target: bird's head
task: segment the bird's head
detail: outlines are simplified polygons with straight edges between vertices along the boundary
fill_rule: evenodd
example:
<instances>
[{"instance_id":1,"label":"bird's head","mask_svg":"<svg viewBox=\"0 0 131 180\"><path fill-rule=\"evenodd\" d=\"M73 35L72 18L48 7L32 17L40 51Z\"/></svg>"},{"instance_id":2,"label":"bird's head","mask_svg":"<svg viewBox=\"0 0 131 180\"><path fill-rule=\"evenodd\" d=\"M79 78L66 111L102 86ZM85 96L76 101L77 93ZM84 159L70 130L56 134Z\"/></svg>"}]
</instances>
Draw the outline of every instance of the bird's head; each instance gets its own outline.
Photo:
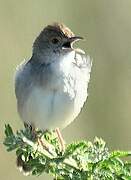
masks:
<instances>
[{"instance_id":1,"label":"bird's head","mask_svg":"<svg viewBox=\"0 0 131 180\"><path fill-rule=\"evenodd\" d=\"M73 43L79 40L83 39L83 38L79 36L75 36L73 32L67 27L63 24L55 23L54 24L46 26L41 32L37 38L36 39L33 46L33 54L36 54L40 56L48 57L56 56L58 59L58 56L65 55L65 54L75 50L73 47Z\"/></svg>"}]
</instances>

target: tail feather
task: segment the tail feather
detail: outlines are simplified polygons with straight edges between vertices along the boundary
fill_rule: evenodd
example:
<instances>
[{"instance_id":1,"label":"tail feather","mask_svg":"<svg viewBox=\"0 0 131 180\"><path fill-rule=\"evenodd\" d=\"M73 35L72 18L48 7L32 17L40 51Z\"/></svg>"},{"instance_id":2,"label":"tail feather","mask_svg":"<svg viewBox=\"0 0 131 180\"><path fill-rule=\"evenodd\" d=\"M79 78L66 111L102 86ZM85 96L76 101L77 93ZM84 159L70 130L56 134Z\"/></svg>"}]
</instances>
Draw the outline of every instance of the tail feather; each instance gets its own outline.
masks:
<instances>
[{"instance_id":1,"label":"tail feather","mask_svg":"<svg viewBox=\"0 0 131 180\"><path fill-rule=\"evenodd\" d=\"M31 174L31 168L26 161L23 161L21 155L17 156L17 158L16 163L18 168L22 173L23 171L23 174L27 176Z\"/></svg>"}]
</instances>

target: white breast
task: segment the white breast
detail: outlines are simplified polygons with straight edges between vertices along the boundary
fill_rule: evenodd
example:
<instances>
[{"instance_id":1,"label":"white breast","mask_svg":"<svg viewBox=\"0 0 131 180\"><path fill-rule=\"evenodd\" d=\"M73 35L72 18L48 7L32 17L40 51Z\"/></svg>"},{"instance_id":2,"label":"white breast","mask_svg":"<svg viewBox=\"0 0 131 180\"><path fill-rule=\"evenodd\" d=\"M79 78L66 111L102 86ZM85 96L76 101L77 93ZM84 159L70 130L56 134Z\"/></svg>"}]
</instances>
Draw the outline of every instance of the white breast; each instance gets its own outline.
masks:
<instances>
[{"instance_id":1,"label":"white breast","mask_svg":"<svg viewBox=\"0 0 131 180\"><path fill-rule=\"evenodd\" d=\"M22 109L22 119L26 122L30 124L32 124L36 127L42 129L53 129L57 127L62 128L66 127L69 124L74 120L79 113L86 99L87 95L87 84L90 78L88 74L87 69L81 71L78 67L72 66L72 63L71 58L73 61L74 57L74 54L68 54L70 55L66 57L62 60L57 63L52 64L52 72L54 72L50 75L52 76L50 83L47 83L48 87L40 86L42 87L38 86L33 87L31 92L30 92L28 97L26 100Z\"/></svg>"}]
</instances>

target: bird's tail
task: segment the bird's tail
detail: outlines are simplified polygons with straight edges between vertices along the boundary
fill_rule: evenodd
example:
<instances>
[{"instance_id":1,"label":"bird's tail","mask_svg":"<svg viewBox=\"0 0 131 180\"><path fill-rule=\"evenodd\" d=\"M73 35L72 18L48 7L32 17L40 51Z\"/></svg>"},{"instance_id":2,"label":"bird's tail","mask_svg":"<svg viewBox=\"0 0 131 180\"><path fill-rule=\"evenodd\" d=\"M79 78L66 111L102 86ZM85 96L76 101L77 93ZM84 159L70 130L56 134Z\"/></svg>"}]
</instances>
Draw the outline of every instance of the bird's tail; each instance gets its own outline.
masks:
<instances>
[{"instance_id":1,"label":"bird's tail","mask_svg":"<svg viewBox=\"0 0 131 180\"><path fill-rule=\"evenodd\" d=\"M31 174L31 169L26 161L23 160L21 155L18 155L16 161L17 166L20 171L23 172L24 176L25 174L26 176Z\"/></svg>"}]
</instances>

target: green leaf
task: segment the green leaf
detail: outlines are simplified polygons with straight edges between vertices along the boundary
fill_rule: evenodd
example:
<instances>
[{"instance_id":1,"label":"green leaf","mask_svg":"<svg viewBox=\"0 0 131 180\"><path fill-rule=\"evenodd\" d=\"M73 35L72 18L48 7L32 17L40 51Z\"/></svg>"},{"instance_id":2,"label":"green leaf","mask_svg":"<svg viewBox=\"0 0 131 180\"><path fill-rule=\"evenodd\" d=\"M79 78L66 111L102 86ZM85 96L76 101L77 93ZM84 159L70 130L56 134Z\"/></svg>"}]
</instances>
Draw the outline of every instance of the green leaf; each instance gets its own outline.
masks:
<instances>
[{"instance_id":1,"label":"green leaf","mask_svg":"<svg viewBox=\"0 0 131 180\"><path fill-rule=\"evenodd\" d=\"M12 128L9 124L5 126L5 135L4 144L9 152L10 151L15 150L17 160L17 164L22 167L24 174L29 174L35 176L41 175L43 173L47 173L51 175L56 179L62 180L123 180L131 180L131 163L123 160L120 158L127 157L131 157L131 151L114 151L110 152L104 141L100 138L96 137L93 142L87 141L74 142L68 145L63 153L60 153L59 141L56 136L55 132L44 132L37 130L35 132L35 139L33 133L30 128L26 127L25 129L17 131L14 135ZM46 145L42 146L40 142L44 143Z\"/></svg>"},{"instance_id":2,"label":"green leaf","mask_svg":"<svg viewBox=\"0 0 131 180\"><path fill-rule=\"evenodd\" d=\"M5 135L8 137L13 136L13 131L10 125L8 124L6 125L5 126Z\"/></svg>"}]
</instances>

